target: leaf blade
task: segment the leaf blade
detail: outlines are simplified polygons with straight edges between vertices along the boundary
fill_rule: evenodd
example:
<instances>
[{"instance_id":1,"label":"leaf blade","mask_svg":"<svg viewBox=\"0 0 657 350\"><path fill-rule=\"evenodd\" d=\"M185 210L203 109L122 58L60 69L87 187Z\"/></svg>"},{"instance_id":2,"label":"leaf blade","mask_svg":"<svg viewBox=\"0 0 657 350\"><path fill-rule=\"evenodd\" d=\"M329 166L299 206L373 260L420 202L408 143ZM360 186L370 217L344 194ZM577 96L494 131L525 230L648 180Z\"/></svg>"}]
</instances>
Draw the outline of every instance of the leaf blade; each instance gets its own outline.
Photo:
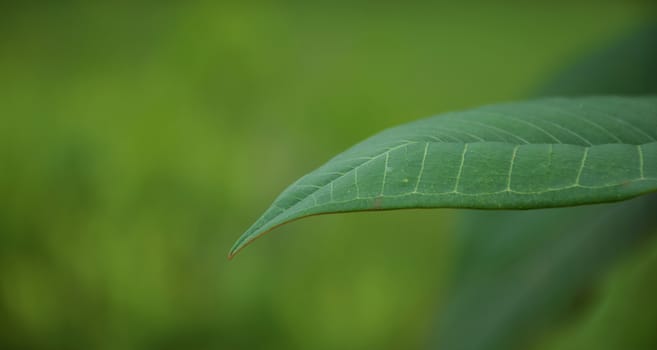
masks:
<instances>
[{"instance_id":1,"label":"leaf blade","mask_svg":"<svg viewBox=\"0 0 657 350\"><path fill-rule=\"evenodd\" d=\"M238 240L229 252L229 258L257 237L287 222L306 216L353 211L448 207L492 209L527 209L576 205L620 200L657 190L657 97L589 97L572 99L556 98L488 106L468 111L452 113L421 120L386 130L356 145L300 179L282 192L272 205Z\"/></svg>"}]
</instances>

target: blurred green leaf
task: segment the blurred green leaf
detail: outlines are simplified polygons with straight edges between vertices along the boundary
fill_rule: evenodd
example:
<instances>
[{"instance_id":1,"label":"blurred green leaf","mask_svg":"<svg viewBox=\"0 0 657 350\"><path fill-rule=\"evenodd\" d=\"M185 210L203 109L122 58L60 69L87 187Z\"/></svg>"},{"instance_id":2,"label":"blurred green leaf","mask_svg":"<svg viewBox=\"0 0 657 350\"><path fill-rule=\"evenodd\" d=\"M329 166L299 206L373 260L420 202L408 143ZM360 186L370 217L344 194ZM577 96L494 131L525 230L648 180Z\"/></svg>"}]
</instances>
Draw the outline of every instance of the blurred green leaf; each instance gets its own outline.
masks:
<instances>
[{"instance_id":1,"label":"blurred green leaf","mask_svg":"<svg viewBox=\"0 0 657 350\"><path fill-rule=\"evenodd\" d=\"M657 23L638 29L633 33L624 37L616 42L581 58L569 67L555 75L539 90L539 94L546 96L562 95L569 96L599 94L652 94L657 93Z\"/></svg>"},{"instance_id":2,"label":"blurred green leaf","mask_svg":"<svg viewBox=\"0 0 657 350\"><path fill-rule=\"evenodd\" d=\"M577 318L577 322L569 322L561 325L548 337L543 340L537 350L580 350L584 349L607 350L625 349L640 350L657 350L657 335L654 330L657 323L657 305L653 302L657 284L655 273L657 269L657 235L653 235L650 239L635 247L632 256L615 265L596 292L596 303Z\"/></svg>"},{"instance_id":3,"label":"blurred green leaf","mask_svg":"<svg viewBox=\"0 0 657 350\"><path fill-rule=\"evenodd\" d=\"M657 98L590 97L575 99L549 99L496 105L429 118L386 130L349 149L288 187L264 214L239 239L230 251L230 257L257 237L280 225L306 216L330 213L386 209L452 207L530 209L615 201L657 190Z\"/></svg>"},{"instance_id":4,"label":"blurred green leaf","mask_svg":"<svg viewBox=\"0 0 657 350\"><path fill-rule=\"evenodd\" d=\"M615 262L652 233L657 222L657 196L650 195L620 204L605 204L573 208L548 209L525 212L477 212L475 216L465 216L468 225L459 236L464 244L461 263L455 273L456 282L446 305L441 311L433 338L433 348L458 350L473 349L526 349L540 339L553 323L563 319L591 302L588 288Z\"/></svg>"}]
</instances>

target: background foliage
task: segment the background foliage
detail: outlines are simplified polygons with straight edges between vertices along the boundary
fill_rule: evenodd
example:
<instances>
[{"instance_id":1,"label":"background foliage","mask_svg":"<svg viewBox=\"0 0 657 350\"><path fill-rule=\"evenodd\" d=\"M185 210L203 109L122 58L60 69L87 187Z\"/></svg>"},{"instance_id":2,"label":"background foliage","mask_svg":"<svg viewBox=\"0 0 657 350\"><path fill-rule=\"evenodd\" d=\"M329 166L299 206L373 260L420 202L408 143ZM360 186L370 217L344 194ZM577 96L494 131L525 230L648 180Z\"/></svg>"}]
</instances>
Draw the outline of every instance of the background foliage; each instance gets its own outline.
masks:
<instances>
[{"instance_id":1,"label":"background foliage","mask_svg":"<svg viewBox=\"0 0 657 350\"><path fill-rule=\"evenodd\" d=\"M443 310L455 267L461 266L461 247L454 234L458 210L412 211L316 217L282 228L287 232L260 242L229 264L224 257L230 245L285 185L352 144L384 128L441 112L528 97L564 65L653 19L654 7L648 1L560 2L530 5L471 1L430 6L425 4L247 3L202 2L170 3L93 3L69 1L0 5L0 312L0 349L251 349L420 348L424 343L436 313ZM580 312L540 339L540 349L637 348L654 345L655 303L654 299L657 244L651 241L598 282Z\"/></svg>"}]
</instances>

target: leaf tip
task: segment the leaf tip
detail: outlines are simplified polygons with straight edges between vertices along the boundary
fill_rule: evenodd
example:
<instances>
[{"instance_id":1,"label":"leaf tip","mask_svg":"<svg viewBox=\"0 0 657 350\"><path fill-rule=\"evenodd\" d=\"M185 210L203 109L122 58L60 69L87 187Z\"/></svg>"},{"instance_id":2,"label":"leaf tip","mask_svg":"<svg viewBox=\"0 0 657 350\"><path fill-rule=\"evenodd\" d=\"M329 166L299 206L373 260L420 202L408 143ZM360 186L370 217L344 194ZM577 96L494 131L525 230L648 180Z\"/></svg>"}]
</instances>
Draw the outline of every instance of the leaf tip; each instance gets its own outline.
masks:
<instances>
[{"instance_id":1,"label":"leaf tip","mask_svg":"<svg viewBox=\"0 0 657 350\"><path fill-rule=\"evenodd\" d=\"M232 260L237 253L242 250L242 249L245 245L244 241L242 239L238 239L240 240L236 241L229 251L227 256L227 260Z\"/></svg>"}]
</instances>

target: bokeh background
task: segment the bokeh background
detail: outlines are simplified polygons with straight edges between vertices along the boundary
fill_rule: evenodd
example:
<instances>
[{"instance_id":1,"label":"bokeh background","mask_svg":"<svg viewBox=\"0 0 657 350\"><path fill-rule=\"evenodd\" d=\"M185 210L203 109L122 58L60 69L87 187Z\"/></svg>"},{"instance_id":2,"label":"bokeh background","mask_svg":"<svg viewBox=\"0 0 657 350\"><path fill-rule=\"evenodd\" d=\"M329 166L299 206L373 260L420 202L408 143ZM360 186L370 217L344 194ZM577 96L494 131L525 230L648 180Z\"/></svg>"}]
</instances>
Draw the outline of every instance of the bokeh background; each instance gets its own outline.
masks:
<instances>
[{"instance_id":1,"label":"bokeh background","mask_svg":"<svg viewBox=\"0 0 657 350\"><path fill-rule=\"evenodd\" d=\"M462 261L454 234L460 211L440 210L350 214L308 218L285 227L253 245L230 262L225 259L229 247L285 186L352 144L384 128L443 112L533 96L547 80L579 58L655 20L657 9L651 1L618 1L482 2L468 1L437 4L394 2L285 2L271 3L207 1L137 3L72 1L0 3L0 349L423 349L453 284L451 273ZM655 310L657 243L653 238L602 277L596 293L576 317L565 319L533 344L542 349L591 348L609 344L635 349L655 345L656 313L642 315L641 310ZM639 324L637 334L618 334L618 344L603 340L612 319Z\"/></svg>"}]
</instances>

